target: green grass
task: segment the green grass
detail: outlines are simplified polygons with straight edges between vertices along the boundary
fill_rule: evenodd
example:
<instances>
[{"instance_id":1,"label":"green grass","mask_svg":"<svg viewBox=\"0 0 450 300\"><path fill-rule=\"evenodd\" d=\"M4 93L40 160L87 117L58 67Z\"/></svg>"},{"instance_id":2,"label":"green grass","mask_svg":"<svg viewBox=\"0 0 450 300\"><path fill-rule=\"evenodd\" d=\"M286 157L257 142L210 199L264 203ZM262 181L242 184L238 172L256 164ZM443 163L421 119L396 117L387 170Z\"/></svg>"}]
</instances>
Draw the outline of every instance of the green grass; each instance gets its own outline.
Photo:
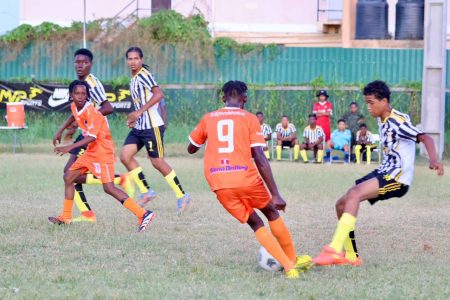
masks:
<instances>
[{"instance_id":1,"label":"green grass","mask_svg":"<svg viewBox=\"0 0 450 300\"><path fill-rule=\"evenodd\" d=\"M259 298L282 299L450 299L449 253L450 233L450 196L449 175L439 178L420 161L417 167L415 180L407 196L370 207L366 202L362 205L357 224L358 247L365 263L361 268L344 267L314 268L296 281L285 280L281 273L266 272L257 267L256 254L259 247L250 229L245 225L241 225L225 212L208 188L202 175L202 164L200 158L172 157L167 159L177 172L184 188L192 194L195 202L193 209L180 218L175 215L175 197L164 180L143 157L139 159L152 186L158 193L159 198L152 204L156 217L149 230L142 234L135 234L136 224L134 217L111 198L103 194L99 186L88 186L85 190L91 204L98 216L97 224L76 224L69 226L53 226L47 223L46 217L60 213L63 197L62 170L67 158L44 154L11 154L1 153L0 158L0 172L2 180L0 186L0 299L162 299L216 299L255 299ZM336 224L333 202L358 178L372 169L366 166L314 165L282 162L271 163L281 191L288 203L285 219L300 253L317 254L322 246L330 240ZM169 145L168 152L180 152L182 147L174 149Z\"/></svg>"}]
</instances>

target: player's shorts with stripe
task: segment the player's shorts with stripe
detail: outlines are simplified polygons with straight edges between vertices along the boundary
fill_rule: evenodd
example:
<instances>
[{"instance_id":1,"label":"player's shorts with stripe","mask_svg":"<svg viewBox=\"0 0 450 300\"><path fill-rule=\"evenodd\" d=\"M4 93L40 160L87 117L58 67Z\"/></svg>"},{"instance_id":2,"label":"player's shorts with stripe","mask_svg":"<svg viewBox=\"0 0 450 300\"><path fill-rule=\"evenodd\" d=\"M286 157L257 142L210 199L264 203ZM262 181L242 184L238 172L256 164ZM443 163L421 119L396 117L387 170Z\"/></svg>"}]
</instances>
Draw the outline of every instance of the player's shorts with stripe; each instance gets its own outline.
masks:
<instances>
[{"instance_id":1,"label":"player's shorts with stripe","mask_svg":"<svg viewBox=\"0 0 450 300\"><path fill-rule=\"evenodd\" d=\"M125 140L124 145L133 144L137 145L138 151L145 146L149 157L156 158L162 158L164 155L164 147L163 143L164 131L164 126L160 126L158 127L145 130L132 129Z\"/></svg>"},{"instance_id":2,"label":"player's shorts with stripe","mask_svg":"<svg viewBox=\"0 0 450 300\"><path fill-rule=\"evenodd\" d=\"M372 205L378 201L385 200L396 197L399 198L404 196L408 192L409 186L398 182L395 179L384 173L379 172L378 170L375 170L363 177L355 181L356 185L376 177L379 183L378 197L371 199L367 199Z\"/></svg>"},{"instance_id":3,"label":"player's shorts with stripe","mask_svg":"<svg viewBox=\"0 0 450 300\"><path fill-rule=\"evenodd\" d=\"M76 156L79 157L82 155L83 155L87 148L87 144L86 146L80 147L75 148L70 151L70 154L78 155ZM80 133L76 139L75 139L74 143L78 142L84 139L84 136Z\"/></svg>"},{"instance_id":4,"label":"player's shorts with stripe","mask_svg":"<svg viewBox=\"0 0 450 300\"><path fill-rule=\"evenodd\" d=\"M76 170L80 170L84 173L91 172L96 178L100 179L102 183L108 183L113 182L115 173L114 166L114 156L111 162L101 162L95 157L86 152L85 154L77 158L77 159L74 163L69 169L73 171Z\"/></svg>"},{"instance_id":5,"label":"player's shorts with stripe","mask_svg":"<svg viewBox=\"0 0 450 300\"><path fill-rule=\"evenodd\" d=\"M220 189L215 191L217 198L222 205L229 213L243 224L247 222L249 217L253 212L255 208L258 209L266 207L272 199L264 184L262 182L256 186Z\"/></svg>"}]
</instances>

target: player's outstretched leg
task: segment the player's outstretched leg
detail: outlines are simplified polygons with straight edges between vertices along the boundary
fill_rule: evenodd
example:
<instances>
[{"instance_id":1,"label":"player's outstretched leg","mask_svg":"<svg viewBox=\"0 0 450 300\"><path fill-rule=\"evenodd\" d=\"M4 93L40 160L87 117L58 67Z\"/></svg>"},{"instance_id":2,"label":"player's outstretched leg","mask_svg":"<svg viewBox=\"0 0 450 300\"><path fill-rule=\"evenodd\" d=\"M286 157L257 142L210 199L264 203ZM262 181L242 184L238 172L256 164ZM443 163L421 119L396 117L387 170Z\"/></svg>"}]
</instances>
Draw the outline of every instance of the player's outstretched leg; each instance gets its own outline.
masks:
<instances>
[{"instance_id":1,"label":"player's outstretched leg","mask_svg":"<svg viewBox=\"0 0 450 300\"><path fill-rule=\"evenodd\" d=\"M57 217L49 217L48 220L51 223L59 225L64 224L68 224L72 223L72 214L74 198L75 191L74 184L77 178L81 174L81 170L67 170L64 175L65 191L65 198L62 213Z\"/></svg>"},{"instance_id":2,"label":"player's outstretched leg","mask_svg":"<svg viewBox=\"0 0 450 300\"><path fill-rule=\"evenodd\" d=\"M351 187L342 200L344 204L344 208L343 213L339 220L336 230L331 243L328 245L324 246L322 252L313 260L315 264L325 266L327 265L346 264L345 254L343 252L344 244L349 237L351 232L355 230L356 218L359 208L360 202L369 199L375 199L378 195L379 182L377 178L373 178Z\"/></svg>"},{"instance_id":3,"label":"player's outstretched leg","mask_svg":"<svg viewBox=\"0 0 450 300\"><path fill-rule=\"evenodd\" d=\"M104 183L103 185L104 191L108 194L112 196L120 202L126 208L130 211L139 219L140 225L137 232L141 232L145 231L148 225L154 217L153 211L147 211L141 207L123 191L119 189L112 183Z\"/></svg>"},{"instance_id":4,"label":"player's outstretched leg","mask_svg":"<svg viewBox=\"0 0 450 300\"><path fill-rule=\"evenodd\" d=\"M254 212L249 216L247 223L253 230L259 243L282 265L286 273L287 278L299 278L299 272L297 271L295 262L290 259L283 250L279 243L275 238L266 228L261 218L256 214L258 213Z\"/></svg>"},{"instance_id":5,"label":"player's outstretched leg","mask_svg":"<svg viewBox=\"0 0 450 300\"><path fill-rule=\"evenodd\" d=\"M354 230L349 232L349 237L345 240L344 244L345 256L345 260L343 264L348 264L354 266L361 266L362 264L362 259L359 255L357 251L355 235ZM338 220L339 220L344 212L345 206L345 196L339 199L336 204L336 209Z\"/></svg>"},{"instance_id":6,"label":"player's outstretched leg","mask_svg":"<svg viewBox=\"0 0 450 300\"><path fill-rule=\"evenodd\" d=\"M191 204L191 196L184 191L178 178L175 172L165 160L161 157L156 158L150 157L151 162L154 168L158 170L165 178L167 182L174 192L176 196L177 200L177 214L179 215L183 213Z\"/></svg>"},{"instance_id":7,"label":"player's outstretched leg","mask_svg":"<svg viewBox=\"0 0 450 300\"><path fill-rule=\"evenodd\" d=\"M308 255L302 255L297 258L296 250L292 238L291 234L284 222L284 221L272 203L270 203L264 208L259 210L265 215L269 222L269 226L271 231L273 235L277 240L286 255L291 261L295 263L297 269L301 271L305 271L309 269L312 265L312 258Z\"/></svg>"},{"instance_id":8,"label":"player's outstretched leg","mask_svg":"<svg viewBox=\"0 0 450 300\"><path fill-rule=\"evenodd\" d=\"M73 198L72 198L81 214L79 217L73 218L72 222L89 222L93 223L96 221L96 217L90 206L87 201L83 188L82 184L75 183L75 193ZM66 173L76 160L78 156L75 154L70 154L69 160L68 160L64 169L64 175Z\"/></svg>"}]
</instances>

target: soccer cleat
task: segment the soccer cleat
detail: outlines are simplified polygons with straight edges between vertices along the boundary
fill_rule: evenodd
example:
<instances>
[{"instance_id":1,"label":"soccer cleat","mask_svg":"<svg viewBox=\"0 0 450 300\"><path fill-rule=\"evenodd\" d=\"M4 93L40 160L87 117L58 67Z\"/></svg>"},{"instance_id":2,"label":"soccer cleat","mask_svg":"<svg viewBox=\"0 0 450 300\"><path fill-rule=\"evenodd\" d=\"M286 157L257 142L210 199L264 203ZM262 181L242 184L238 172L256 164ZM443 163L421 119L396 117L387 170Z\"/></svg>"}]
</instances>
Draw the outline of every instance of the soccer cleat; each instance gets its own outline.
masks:
<instances>
[{"instance_id":1,"label":"soccer cleat","mask_svg":"<svg viewBox=\"0 0 450 300\"><path fill-rule=\"evenodd\" d=\"M314 264L311 256L307 255L302 255L298 257L297 258L296 264L295 268L300 271L303 272L304 272L310 269Z\"/></svg>"},{"instance_id":2,"label":"soccer cleat","mask_svg":"<svg viewBox=\"0 0 450 300\"><path fill-rule=\"evenodd\" d=\"M120 177L120 184L122 188L123 188L130 198L134 198L135 190L134 184L129 174L127 173L125 174L121 174Z\"/></svg>"},{"instance_id":3,"label":"soccer cleat","mask_svg":"<svg viewBox=\"0 0 450 300\"><path fill-rule=\"evenodd\" d=\"M96 216L94 212L90 210L88 211L81 212L81 214L79 217L73 218L72 222L86 222L95 223L96 221Z\"/></svg>"},{"instance_id":4,"label":"soccer cleat","mask_svg":"<svg viewBox=\"0 0 450 300\"><path fill-rule=\"evenodd\" d=\"M60 216L57 217L48 217L48 219L49 223L58 225L69 224L73 221L70 219L64 219Z\"/></svg>"},{"instance_id":5,"label":"soccer cleat","mask_svg":"<svg viewBox=\"0 0 450 300\"><path fill-rule=\"evenodd\" d=\"M177 214L180 215L189 208L189 207L191 203L191 198L190 194L185 193L184 196L178 199L177 200Z\"/></svg>"},{"instance_id":6,"label":"soccer cleat","mask_svg":"<svg viewBox=\"0 0 450 300\"><path fill-rule=\"evenodd\" d=\"M138 229L137 232L139 233L145 231L150 222L153 220L154 216L154 215L152 211L147 211L143 216Z\"/></svg>"},{"instance_id":7,"label":"soccer cleat","mask_svg":"<svg viewBox=\"0 0 450 300\"><path fill-rule=\"evenodd\" d=\"M145 193L140 195L141 200L140 201L139 205L144 208L152 201L155 199L156 199L156 193L154 190L150 189Z\"/></svg>"},{"instance_id":8,"label":"soccer cleat","mask_svg":"<svg viewBox=\"0 0 450 300\"><path fill-rule=\"evenodd\" d=\"M343 263L345 260L344 253L337 253L334 249L327 245L325 247L324 245L322 252L317 256L313 259L314 264L321 266L335 265L339 265Z\"/></svg>"},{"instance_id":9,"label":"soccer cleat","mask_svg":"<svg viewBox=\"0 0 450 300\"><path fill-rule=\"evenodd\" d=\"M345 258L343 262L342 261L341 265L349 265L357 267L362 266L363 262L361 257L359 256L358 256L355 261L350 261L349 259Z\"/></svg>"},{"instance_id":10,"label":"soccer cleat","mask_svg":"<svg viewBox=\"0 0 450 300\"><path fill-rule=\"evenodd\" d=\"M295 268L294 268L290 270L285 273L285 277L288 279L296 279L300 277L300 275L299 271Z\"/></svg>"}]
</instances>

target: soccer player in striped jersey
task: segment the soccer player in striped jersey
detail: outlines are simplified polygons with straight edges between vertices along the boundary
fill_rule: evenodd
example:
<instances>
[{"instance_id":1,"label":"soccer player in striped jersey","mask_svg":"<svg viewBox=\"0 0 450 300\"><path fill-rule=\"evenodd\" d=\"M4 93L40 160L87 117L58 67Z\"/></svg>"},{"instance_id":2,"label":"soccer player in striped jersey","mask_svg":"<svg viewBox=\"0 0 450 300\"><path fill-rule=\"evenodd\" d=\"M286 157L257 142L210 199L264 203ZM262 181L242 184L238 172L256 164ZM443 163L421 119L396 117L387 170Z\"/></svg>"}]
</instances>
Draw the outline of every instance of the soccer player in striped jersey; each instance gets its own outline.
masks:
<instances>
[{"instance_id":1,"label":"soccer player in striped jersey","mask_svg":"<svg viewBox=\"0 0 450 300\"><path fill-rule=\"evenodd\" d=\"M416 150L416 143L424 143L429 157L429 168L436 171L439 176L443 175L444 167L437 159L436 151L433 139L412 124L408 115L393 109L390 104L390 90L384 81L375 81L370 83L365 87L363 92L369 113L378 120L382 148L384 149L384 155L382 163L377 169L360 179L356 180L355 185L346 192L336 203L336 210L339 221L331 243L325 246L320 254L313 259L316 265L337 265L348 264L356 266L362 265L362 260L357 251L354 231L358 210L361 202L367 200L372 205L379 201L404 196L407 192L412 182L414 171L414 165Z\"/></svg>"},{"instance_id":2,"label":"soccer player in striped jersey","mask_svg":"<svg viewBox=\"0 0 450 300\"><path fill-rule=\"evenodd\" d=\"M156 169L164 176L167 182L175 193L177 200L177 213L180 214L186 209L190 202L190 195L184 191L175 172L164 159L164 148L163 141L165 126L164 122L158 110L159 104L164 97L163 93L150 72L148 66L143 63L143 53L141 49L137 47L130 47L126 53L127 63L131 71L132 75L130 86L130 91L133 99L135 111L128 115L127 125L131 130L124 142L121 155L121 161L128 170L131 177L139 187L141 194L141 206L145 207L148 203L156 197L156 193L151 189L146 180L141 167L134 157L140 149L145 148L152 165Z\"/></svg>"},{"instance_id":3,"label":"soccer player in striped jersey","mask_svg":"<svg viewBox=\"0 0 450 300\"><path fill-rule=\"evenodd\" d=\"M367 130L367 126L365 123L361 124L360 123L359 129L356 133L355 142L356 142L355 149L356 163L359 164L361 163L361 153L364 152L366 153L366 158L367 164L370 164L371 160L371 155L372 149L377 146L375 144L374 146L372 134L371 132Z\"/></svg>"},{"instance_id":4,"label":"soccer player in striped jersey","mask_svg":"<svg viewBox=\"0 0 450 300\"><path fill-rule=\"evenodd\" d=\"M263 112L257 112L256 115L260 123L261 129L262 132L266 143L266 145L263 150L264 150L264 153L267 159L270 159L270 153L268 149L268 142L271 141L272 137L272 130L269 124L264 123L265 119Z\"/></svg>"},{"instance_id":5,"label":"soccer player in striped jersey","mask_svg":"<svg viewBox=\"0 0 450 300\"><path fill-rule=\"evenodd\" d=\"M308 160L306 151L310 150L314 151L314 155L316 162L321 163L323 156L323 144L325 135L323 129L317 125L317 116L314 114L309 114L309 125L305 128L303 133L304 141L300 147L301 149L300 153L304 163L308 163Z\"/></svg>"},{"instance_id":6,"label":"soccer player in striped jersey","mask_svg":"<svg viewBox=\"0 0 450 300\"><path fill-rule=\"evenodd\" d=\"M83 48L77 50L74 55L74 66L78 79L86 82L89 86L89 97L88 101L92 104L105 116L113 113L113 108L107 99L103 85L91 72L94 56L90 50ZM90 208L83 190L83 186L81 182L89 184L101 184L101 181L92 174L90 173L83 175L84 179L75 184L75 191L74 202L82 214L78 217L73 218L73 222L87 221L88 222L95 222L96 218L95 214ZM58 130L53 139L53 143L55 146L61 142L62 134L66 128L77 129L77 124L72 114L61 126ZM65 174L69 168L70 168L77 158L81 156L86 151L86 146L82 146L71 149L69 159L64 169ZM114 184L120 184L126 189L128 193L133 193L133 189L127 176L115 175ZM83 140L84 136L80 133L74 142L76 143Z\"/></svg>"},{"instance_id":7,"label":"soccer player in striped jersey","mask_svg":"<svg viewBox=\"0 0 450 300\"><path fill-rule=\"evenodd\" d=\"M75 192L74 186L75 182L83 181L80 177L84 174L89 171L97 177L101 182L106 193L112 196L137 217L140 223L138 232L144 231L154 216L152 212L145 210L123 191L119 189L113 184L114 174L115 155L114 144L106 117L101 114L88 100L91 86L84 81L76 80L70 84L69 89L70 95L73 100L71 107L72 114L82 132L84 139L74 142L73 144L61 146L55 146L54 152L62 155L69 152L73 149L83 146L87 147L85 153L78 158L64 175L65 189L65 197L63 209L61 215L57 217L48 217L49 222L58 225L65 224L69 224L73 221L72 216L73 201Z\"/></svg>"},{"instance_id":8,"label":"soccer player in striped jersey","mask_svg":"<svg viewBox=\"0 0 450 300\"><path fill-rule=\"evenodd\" d=\"M281 160L282 150L283 147L289 147L294 148L294 160L298 160L299 152L299 144L297 136L297 132L296 128L293 124L289 122L288 116L282 115L281 122L276 125L277 139L276 154L278 162Z\"/></svg>"}]
</instances>

